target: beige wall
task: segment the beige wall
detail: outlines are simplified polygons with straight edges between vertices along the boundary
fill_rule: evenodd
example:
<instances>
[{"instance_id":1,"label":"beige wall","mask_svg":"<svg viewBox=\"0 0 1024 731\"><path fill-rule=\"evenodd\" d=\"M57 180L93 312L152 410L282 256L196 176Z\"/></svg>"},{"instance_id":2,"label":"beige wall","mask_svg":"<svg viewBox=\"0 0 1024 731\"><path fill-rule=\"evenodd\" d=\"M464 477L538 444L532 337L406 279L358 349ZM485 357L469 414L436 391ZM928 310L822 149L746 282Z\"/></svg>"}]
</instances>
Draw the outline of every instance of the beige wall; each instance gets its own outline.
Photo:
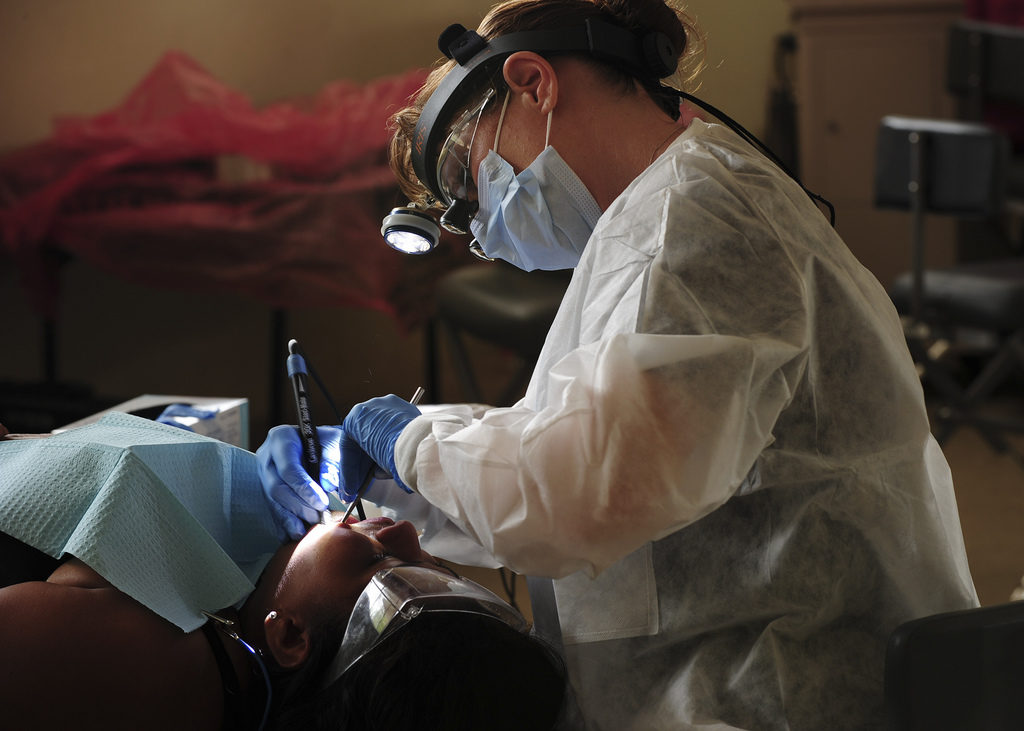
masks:
<instances>
[{"instance_id":1,"label":"beige wall","mask_svg":"<svg viewBox=\"0 0 1024 731\"><path fill-rule=\"evenodd\" d=\"M167 49L178 49L192 56L223 81L261 103L312 93L332 79L366 80L430 64L438 55L435 36L448 22L475 24L491 5L490 0L375 0L371 3L334 0L45 0L3 0L0 4L0 92L4 111L0 126L0 150L45 137L54 115L91 115L115 105ZM761 128L774 36L788 26L784 0L693 0L687 5L708 33L709 63L701 93L756 131Z\"/></svg>"},{"instance_id":2,"label":"beige wall","mask_svg":"<svg viewBox=\"0 0 1024 731\"><path fill-rule=\"evenodd\" d=\"M0 144L21 143L45 133L54 114L93 114L116 104L165 51L176 48L192 56L227 84L246 93L257 103L312 93L328 81L341 78L365 80L428 64L437 56L435 30L450 18L477 19L489 4L484 0L431 0L422 3L405 0L375 0L369 3L340 0L88 0L4 0L0 5L0 96L6 103L0 130Z\"/></svg>"},{"instance_id":3,"label":"beige wall","mask_svg":"<svg viewBox=\"0 0 1024 731\"><path fill-rule=\"evenodd\" d=\"M1 0L0 9L0 100L0 151L47 137L54 116L91 115L115 106L166 50L180 49L259 104L312 93L335 79L367 80L431 63L437 57L436 34L451 21L474 26L490 5L489 0L374 0L370 2L303 0ZM269 343L269 308L233 297L150 290L72 262L64 271L59 334L59 378L88 385L99 394L129 397L143 392L249 396L253 403L254 433L266 427L268 381L278 376L268 364L270 349L282 353L283 343ZM356 310L305 310L290 312L288 337L298 337L315 349L340 406L386 392L409 393L422 377L419 333L403 333L386 316ZM762 129L774 36L788 25L784 0L696 0L689 5L708 33L709 64L701 94L758 132ZM9 262L0 253L0 293L6 306L0 321L0 380L33 381L43 375L39 321L26 305Z\"/></svg>"},{"instance_id":4,"label":"beige wall","mask_svg":"<svg viewBox=\"0 0 1024 731\"><path fill-rule=\"evenodd\" d=\"M773 55L776 36L789 30L789 10L784 0L734 0L730 2L719 0L696 0L688 3L688 7L707 37L707 66L698 95L718 107L758 135L763 134L767 94L773 82Z\"/></svg>"}]
</instances>

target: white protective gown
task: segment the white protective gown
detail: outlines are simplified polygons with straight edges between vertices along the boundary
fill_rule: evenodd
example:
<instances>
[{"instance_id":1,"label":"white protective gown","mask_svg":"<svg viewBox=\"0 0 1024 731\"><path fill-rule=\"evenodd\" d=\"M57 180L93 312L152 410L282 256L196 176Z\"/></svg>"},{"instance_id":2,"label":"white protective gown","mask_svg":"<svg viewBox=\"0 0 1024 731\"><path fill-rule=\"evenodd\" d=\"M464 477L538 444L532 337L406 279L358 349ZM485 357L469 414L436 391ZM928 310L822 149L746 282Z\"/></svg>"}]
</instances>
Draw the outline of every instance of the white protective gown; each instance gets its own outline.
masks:
<instances>
[{"instance_id":1,"label":"white protective gown","mask_svg":"<svg viewBox=\"0 0 1024 731\"><path fill-rule=\"evenodd\" d=\"M881 285L861 266L800 188L726 128L696 121L604 212L573 276L525 397L518 405L475 415L466 407L445 408L412 421L398 440L396 458L400 477L423 497L382 496L392 510L427 525L424 548L454 560L483 565L497 562L523 574L555 577L555 593L572 680L591 728L614 731L668 729L862 729L882 727L884 645L895 625L913 617L978 605L966 558L949 469L929 430L921 388L893 307Z\"/></svg>"}]
</instances>

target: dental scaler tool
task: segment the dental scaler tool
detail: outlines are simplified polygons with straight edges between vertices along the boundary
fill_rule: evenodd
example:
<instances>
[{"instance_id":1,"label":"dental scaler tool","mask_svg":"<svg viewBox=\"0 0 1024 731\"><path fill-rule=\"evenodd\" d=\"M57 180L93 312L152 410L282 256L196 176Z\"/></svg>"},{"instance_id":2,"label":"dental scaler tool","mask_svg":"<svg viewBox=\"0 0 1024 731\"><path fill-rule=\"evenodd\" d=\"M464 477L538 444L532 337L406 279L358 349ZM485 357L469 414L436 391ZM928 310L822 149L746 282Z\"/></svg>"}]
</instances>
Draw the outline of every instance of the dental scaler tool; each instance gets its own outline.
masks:
<instances>
[{"instance_id":1,"label":"dental scaler tool","mask_svg":"<svg viewBox=\"0 0 1024 731\"><path fill-rule=\"evenodd\" d=\"M376 465L371 465L358 491L344 514L343 521L347 521L354 509L358 508L360 518L365 519L362 507L361 498L364 493L374 479L374 474L376 470ZM409 402L414 406L418 404L426 391L421 386L417 388Z\"/></svg>"}]
</instances>

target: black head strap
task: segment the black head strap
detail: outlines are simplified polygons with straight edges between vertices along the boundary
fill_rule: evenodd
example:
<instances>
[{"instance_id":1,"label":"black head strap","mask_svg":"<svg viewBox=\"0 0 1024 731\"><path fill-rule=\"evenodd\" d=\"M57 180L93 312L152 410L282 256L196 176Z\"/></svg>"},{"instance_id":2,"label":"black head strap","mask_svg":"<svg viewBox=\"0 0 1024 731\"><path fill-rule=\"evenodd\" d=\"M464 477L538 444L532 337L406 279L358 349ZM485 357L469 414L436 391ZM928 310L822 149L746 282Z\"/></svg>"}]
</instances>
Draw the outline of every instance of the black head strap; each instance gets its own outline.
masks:
<instances>
[{"instance_id":1,"label":"black head strap","mask_svg":"<svg viewBox=\"0 0 1024 731\"><path fill-rule=\"evenodd\" d=\"M488 41L475 32L457 24L448 27L440 36L438 46L445 55L459 64L447 74L422 109L414 134L412 153L413 168L418 178L436 198L441 199L436 173L436 156L447 131L446 127L472 94L479 92L488 76L497 71L508 56L519 51L530 51L541 54L585 53L627 71L649 88L658 86L658 80L674 73L680 53L666 34L659 31L638 35L622 27L591 17L579 25L562 28L519 32L500 36Z\"/></svg>"},{"instance_id":2,"label":"black head strap","mask_svg":"<svg viewBox=\"0 0 1024 731\"><path fill-rule=\"evenodd\" d=\"M460 65L464 65L475 55L487 45L487 41L474 31L468 30L460 24L453 24L444 30L439 37L438 44L439 49L447 58L456 60Z\"/></svg>"}]
</instances>

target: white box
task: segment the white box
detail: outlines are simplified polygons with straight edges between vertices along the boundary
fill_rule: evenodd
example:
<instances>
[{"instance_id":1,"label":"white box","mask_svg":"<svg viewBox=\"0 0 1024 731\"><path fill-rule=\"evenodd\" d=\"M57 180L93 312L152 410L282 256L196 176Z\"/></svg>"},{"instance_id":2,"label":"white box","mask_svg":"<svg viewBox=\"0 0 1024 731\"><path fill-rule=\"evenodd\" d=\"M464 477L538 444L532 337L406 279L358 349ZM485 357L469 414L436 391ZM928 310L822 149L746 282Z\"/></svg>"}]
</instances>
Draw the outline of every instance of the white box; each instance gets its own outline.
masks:
<instances>
[{"instance_id":1,"label":"white box","mask_svg":"<svg viewBox=\"0 0 1024 731\"><path fill-rule=\"evenodd\" d=\"M217 409L216 414L210 418L196 419L178 419L179 423L194 432L249 450L249 399L240 398L165 395L144 394L53 431L57 433L93 423L105 414L115 411L138 415L155 420L168 405L181 404L202 409Z\"/></svg>"}]
</instances>

